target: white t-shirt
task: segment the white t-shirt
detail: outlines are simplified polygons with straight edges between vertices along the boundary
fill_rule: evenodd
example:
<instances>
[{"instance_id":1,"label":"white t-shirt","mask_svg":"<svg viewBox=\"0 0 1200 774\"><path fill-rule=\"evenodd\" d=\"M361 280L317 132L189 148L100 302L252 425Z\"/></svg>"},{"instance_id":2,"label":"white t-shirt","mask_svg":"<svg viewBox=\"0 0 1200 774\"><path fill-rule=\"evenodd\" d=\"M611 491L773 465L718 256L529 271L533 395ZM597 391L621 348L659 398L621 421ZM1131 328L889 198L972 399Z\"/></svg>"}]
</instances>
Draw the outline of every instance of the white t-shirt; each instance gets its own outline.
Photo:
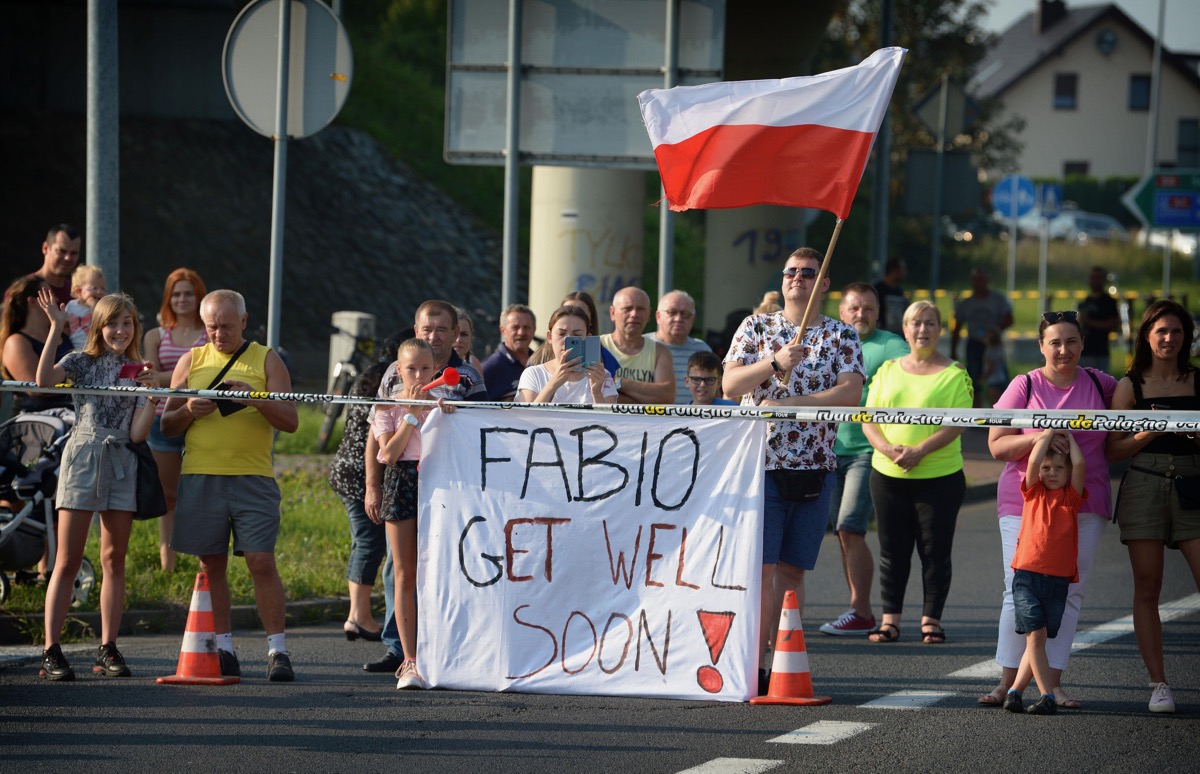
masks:
<instances>
[{"instance_id":1,"label":"white t-shirt","mask_svg":"<svg viewBox=\"0 0 1200 774\"><path fill-rule=\"evenodd\" d=\"M553 402L559 403L594 404L589 380L585 377L575 382L567 382L555 392ZM520 395L520 390L532 390L536 397L551 380L551 375L546 365L535 365L525 369L520 378L518 386L518 401L525 402ZM611 374L607 374L602 390L603 397L616 397L618 392Z\"/></svg>"}]
</instances>

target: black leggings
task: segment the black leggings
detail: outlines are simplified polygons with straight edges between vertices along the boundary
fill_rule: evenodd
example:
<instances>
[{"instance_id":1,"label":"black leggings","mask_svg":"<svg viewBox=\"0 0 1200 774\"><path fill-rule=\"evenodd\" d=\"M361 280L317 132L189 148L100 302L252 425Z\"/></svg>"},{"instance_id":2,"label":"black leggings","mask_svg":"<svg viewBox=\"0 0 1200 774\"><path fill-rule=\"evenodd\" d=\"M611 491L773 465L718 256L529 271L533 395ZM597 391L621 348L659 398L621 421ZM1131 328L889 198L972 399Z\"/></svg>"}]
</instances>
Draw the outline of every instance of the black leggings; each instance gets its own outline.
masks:
<instances>
[{"instance_id":1,"label":"black leggings","mask_svg":"<svg viewBox=\"0 0 1200 774\"><path fill-rule=\"evenodd\" d=\"M928 479L912 479L891 477L872 470L870 489L875 510L880 547L880 587L884 614L902 614L904 597L909 578L914 544L921 562L924 592L923 616L940 620L950 587L952 574L951 555L958 512L965 498L965 478L961 470L946 476Z\"/></svg>"}]
</instances>

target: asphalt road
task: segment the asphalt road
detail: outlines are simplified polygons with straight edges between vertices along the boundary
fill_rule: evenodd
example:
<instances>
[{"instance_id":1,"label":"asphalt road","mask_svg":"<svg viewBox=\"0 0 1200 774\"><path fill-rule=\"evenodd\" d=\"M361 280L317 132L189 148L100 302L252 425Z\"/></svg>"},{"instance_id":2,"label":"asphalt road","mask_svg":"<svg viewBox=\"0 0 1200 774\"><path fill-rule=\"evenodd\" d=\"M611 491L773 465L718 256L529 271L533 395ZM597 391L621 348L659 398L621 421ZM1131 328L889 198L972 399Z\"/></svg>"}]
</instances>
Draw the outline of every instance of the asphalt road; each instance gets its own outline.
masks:
<instances>
[{"instance_id":1,"label":"asphalt road","mask_svg":"<svg viewBox=\"0 0 1200 774\"><path fill-rule=\"evenodd\" d=\"M818 568L810 577L805 629L816 693L834 697L825 707L763 707L726 703L438 691L398 692L391 677L365 674L359 665L382 654L380 645L347 642L336 625L290 629L287 636L299 679L294 684L270 684L264 680L265 644L260 632L237 632L245 682L229 687L157 686L152 677L174 673L179 636L131 636L120 643L136 675L127 680L106 680L83 673L74 683L48 684L38 679L35 659L0 671L0 769L33 773L81 766L90 771L328 771L633 772L813 770L842 771L1197 770L1195 749L1200 735L1200 605L1192 578L1179 554L1169 551L1162 600L1185 602L1164 627L1168 672L1180 710L1174 717L1147 713L1148 683L1130 629L1119 621L1130 613L1131 583L1128 562L1114 527L1107 529L1097 561L1077 640L1097 643L1076 652L1063 682L1086 706L1051 717L1020 716L976 706L975 698L994 684L993 656L1001 571L993 502L964 507L954 549L955 579L944 621L949 640L944 646L923 646L915 635L920 593L915 576L908 592L910 613L900 642L888 645L822 635L816 628L843 611L846 595L835 538L827 537ZM78 646L69 658L85 671L95 650ZM840 741L814 745L822 733L844 734ZM901 709L862 705L881 701L888 705L933 703Z\"/></svg>"}]
</instances>

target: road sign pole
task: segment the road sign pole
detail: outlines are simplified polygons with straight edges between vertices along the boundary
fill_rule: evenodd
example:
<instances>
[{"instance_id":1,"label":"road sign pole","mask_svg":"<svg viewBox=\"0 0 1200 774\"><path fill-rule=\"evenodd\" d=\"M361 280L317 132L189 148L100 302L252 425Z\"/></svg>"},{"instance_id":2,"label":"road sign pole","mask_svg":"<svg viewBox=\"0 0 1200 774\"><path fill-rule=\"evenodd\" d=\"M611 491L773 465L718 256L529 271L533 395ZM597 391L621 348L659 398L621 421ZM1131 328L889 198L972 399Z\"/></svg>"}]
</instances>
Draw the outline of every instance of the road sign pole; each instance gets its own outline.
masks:
<instances>
[{"instance_id":1,"label":"road sign pole","mask_svg":"<svg viewBox=\"0 0 1200 774\"><path fill-rule=\"evenodd\" d=\"M1163 249L1163 269L1162 292L1162 298L1168 298L1170 293L1171 271L1171 258L1170 233L1166 232Z\"/></svg>"},{"instance_id":2,"label":"road sign pole","mask_svg":"<svg viewBox=\"0 0 1200 774\"><path fill-rule=\"evenodd\" d=\"M936 299L936 291L940 283L941 246L943 231L941 220L946 134L946 128L948 112L949 77L948 73L943 73L939 98L938 123L937 139L938 143L933 194L933 220L930 293L931 298Z\"/></svg>"},{"instance_id":3,"label":"road sign pole","mask_svg":"<svg viewBox=\"0 0 1200 774\"><path fill-rule=\"evenodd\" d=\"M501 310L516 302L518 281L518 254L520 177L520 104L523 13L523 0L510 0L508 39L507 43L508 59L506 110L506 148L504 168L504 199L503 210L504 230L502 246L502 285Z\"/></svg>"},{"instance_id":4,"label":"road sign pole","mask_svg":"<svg viewBox=\"0 0 1200 774\"><path fill-rule=\"evenodd\" d=\"M1049 307L1047 295L1047 276L1049 229L1049 221L1043 211L1043 215L1040 219L1039 230L1040 244L1038 282L1038 297L1042 312L1048 311ZM1038 203L1044 203L1045 186L1038 185Z\"/></svg>"},{"instance_id":5,"label":"road sign pole","mask_svg":"<svg viewBox=\"0 0 1200 774\"><path fill-rule=\"evenodd\" d=\"M666 193L660 182L661 203L660 208L658 287L659 298L672 290L674 285L673 280L675 215L666 202ZM663 88L668 89L673 88L677 85L679 32L678 28L679 0L666 0L664 81Z\"/></svg>"},{"instance_id":6,"label":"road sign pole","mask_svg":"<svg viewBox=\"0 0 1200 774\"><path fill-rule=\"evenodd\" d=\"M1017 224L1017 214L1019 207L1018 195L1019 187L1019 179L1015 174L1011 179L1011 203L1008 215L1010 219L1010 231L1007 285L1007 296L1010 300L1015 290L1018 231Z\"/></svg>"},{"instance_id":7,"label":"road sign pole","mask_svg":"<svg viewBox=\"0 0 1200 774\"><path fill-rule=\"evenodd\" d=\"M274 349L278 349L280 333L284 222L286 192L288 91L290 56L291 0L280 1L277 73L276 114L275 119L273 188L271 221L267 345Z\"/></svg>"}]
</instances>

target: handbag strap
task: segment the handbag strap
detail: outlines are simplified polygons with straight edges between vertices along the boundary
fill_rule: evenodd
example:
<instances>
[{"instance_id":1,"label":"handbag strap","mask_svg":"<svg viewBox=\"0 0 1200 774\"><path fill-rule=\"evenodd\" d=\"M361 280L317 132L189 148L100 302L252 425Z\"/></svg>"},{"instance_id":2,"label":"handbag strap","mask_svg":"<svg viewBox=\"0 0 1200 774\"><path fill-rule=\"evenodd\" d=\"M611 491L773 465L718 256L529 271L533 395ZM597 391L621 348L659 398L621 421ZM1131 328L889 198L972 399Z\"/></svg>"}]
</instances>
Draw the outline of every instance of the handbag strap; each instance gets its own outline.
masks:
<instances>
[{"instance_id":1,"label":"handbag strap","mask_svg":"<svg viewBox=\"0 0 1200 774\"><path fill-rule=\"evenodd\" d=\"M207 389L212 390L223 381L224 377L232 366L248 348L251 342L246 339L241 346L234 354L217 375Z\"/></svg>"}]
</instances>

